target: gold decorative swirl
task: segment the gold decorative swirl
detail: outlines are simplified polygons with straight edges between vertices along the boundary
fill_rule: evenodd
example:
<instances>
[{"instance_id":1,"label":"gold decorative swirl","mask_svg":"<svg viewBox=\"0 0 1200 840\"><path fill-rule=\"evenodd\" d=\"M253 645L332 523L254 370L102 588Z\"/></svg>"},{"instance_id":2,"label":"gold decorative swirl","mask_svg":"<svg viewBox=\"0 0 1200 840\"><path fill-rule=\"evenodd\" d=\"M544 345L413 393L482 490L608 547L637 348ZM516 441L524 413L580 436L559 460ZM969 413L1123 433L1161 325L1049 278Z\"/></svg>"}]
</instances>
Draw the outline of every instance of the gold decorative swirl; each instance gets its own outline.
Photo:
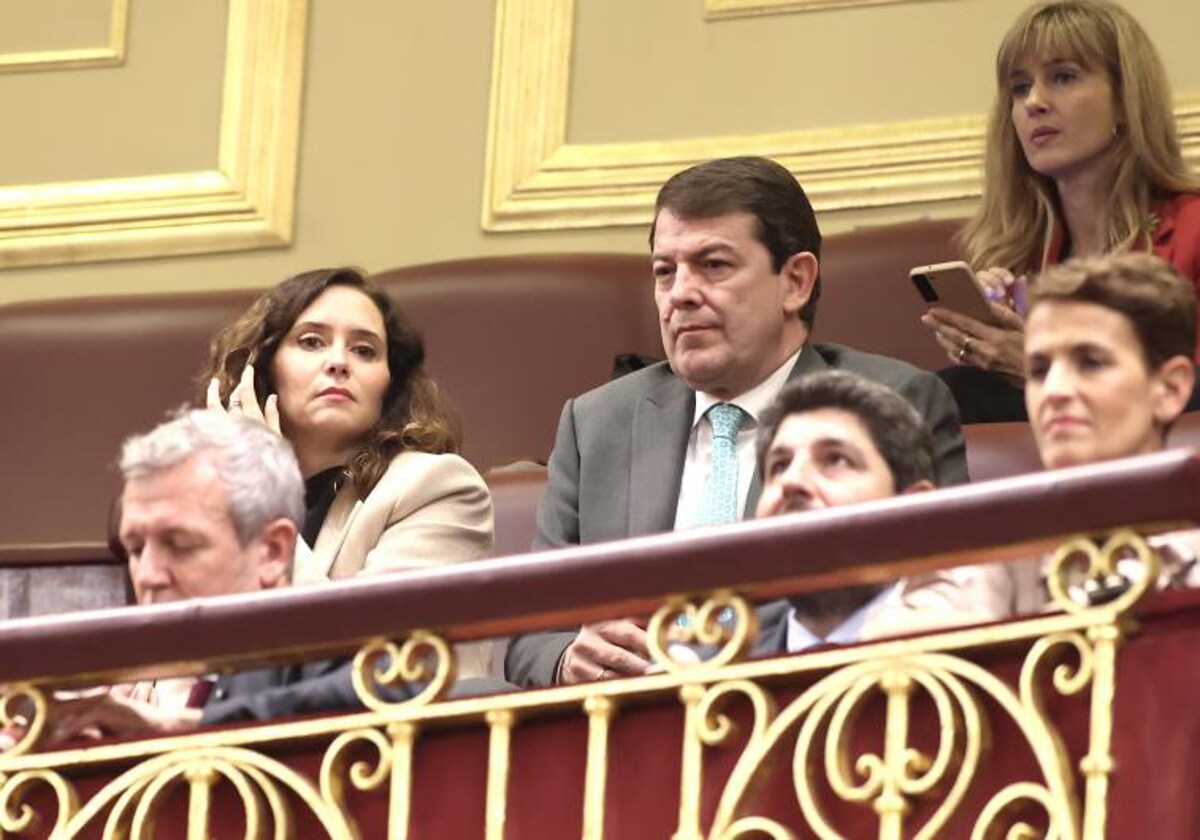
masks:
<instances>
[{"instance_id":1,"label":"gold decorative swirl","mask_svg":"<svg viewBox=\"0 0 1200 840\"><path fill-rule=\"evenodd\" d=\"M1058 805L1045 787L1028 782L1017 782L1007 786L992 797L981 812L972 830L971 840L986 840L999 836L1003 824L1013 819L1024 801L1035 803L1051 817L1049 831L1044 834L1026 822L1012 822L1004 836L1005 840L1058 840L1062 838L1077 838L1077 833L1068 826L1061 826L1054 818Z\"/></svg>"},{"instance_id":2,"label":"gold decorative swirl","mask_svg":"<svg viewBox=\"0 0 1200 840\"><path fill-rule=\"evenodd\" d=\"M742 836L754 837L765 835L773 840L797 840L797 836L787 828L774 821L762 817L756 816L741 819L734 822L719 835L714 835L714 840L734 840Z\"/></svg>"},{"instance_id":3,"label":"gold decorative swirl","mask_svg":"<svg viewBox=\"0 0 1200 840\"><path fill-rule=\"evenodd\" d=\"M1141 535L1129 529L1115 531L1100 547L1088 536L1076 537L1061 545L1050 558L1046 573L1047 587L1053 604L1069 613L1079 613L1093 607L1072 596L1071 581L1077 580L1103 587L1121 579L1127 581L1128 587L1103 604L1105 608L1120 615L1134 606L1158 581L1161 563L1157 553ZM1130 577L1120 573L1117 564L1119 560L1134 561L1141 572Z\"/></svg>"},{"instance_id":4,"label":"gold decorative swirl","mask_svg":"<svg viewBox=\"0 0 1200 840\"><path fill-rule=\"evenodd\" d=\"M736 680L718 684L706 692L697 705L698 716L697 735L701 742L709 746L721 745L733 734L734 728L728 716L722 711L730 695L740 694L748 700L752 709L752 729L749 737L750 743L756 743L762 738L775 713L774 699L761 687L747 680Z\"/></svg>"},{"instance_id":5,"label":"gold decorative swirl","mask_svg":"<svg viewBox=\"0 0 1200 840\"><path fill-rule=\"evenodd\" d=\"M653 660L667 671L674 673L697 668L716 669L742 658L757 637L758 627L757 615L745 600L730 590L713 591L699 606L683 596L673 596L652 616L647 629L648 645ZM673 645L697 645L715 648L713 655L696 662L678 658L670 652ZM727 621L720 621L723 614L728 617Z\"/></svg>"},{"instance_id":6,"label":"gold decorative swirl","mask_svg":"<svg viewBox=\"0 0 1200 840\"><path fill-rule=\"evenodd\" d=\"M348 777L357 790L367 792L377 790L387 778L391 767L392 745L384 734L374 729L361 729L345 732L338 736L325 751L319 773L319 784L322 797L328 802L344 804L343 776ZM360 744L366 744L374 748L377 758L373 763L365 760L358 760L350 764L349 771L345 772L347 754L351 748Z\"/></svg>"},{"instance_id":7,"label":"gold decorative swirl","mask_svg":"<svg viewBox=\"0 0 1200 840\"><path fill-rule=\"evenodd\" d=\"M0 731L6 731L11 735L18 733L16 741L6 749L0 744L0 760L25 754L32 750L40 738L48 721L48 703L43 691L32 683L20 682L0 686Z\"/></svg>"},{"instance_id":8,"label":"gold decorative swirl","mask_svg":"<svg viewBox=\"0 0 1200 840\"><path fill-rule=\"evenodd\" d=\"M155 816L168 791L181 782L187 782L190 788L188 806L189 836L207 836L211 789L223 778L233 786L243 807L248 838L263 836L262 827L270 823L278 840L294 835L291 809L281 791L286 790L307 806L328 837L338 840L353 840L356 836L341 805L322 796L306 778L274 759L246 749L230 747L204 747L174 751L142 762L107 784L73 815L55 836L73 837L81 834L94 819L109 811L104 828L104 837L153 837Z\"/></svg>"},{"instance_id":9,"label":"gold decorative swirl","mask_svg":"<svg viewBox=\"0 0 1200 840\"><path fill-rule=\"evenodd\" d=\"M26 792L34 786L43 785L53 791L55 804L55 823L49 834L57 837L77 808L78 798L73 788L62 776L47 770L20 771L9 778L0 772L0 836L9 833L19 835L29 831L38 815L24 800Z\"/></svg>"},{"instance_id":10,"label":"gold decorative swirl","mask_svg":"<svg viewBox=\"0 0 1200 840\"><path fill-rule=\"evenodd\" d=\"M429 631L417 630L398 647L393 641L381 638L370 641L356 654L351 672L356 695L372 711L384 711L400 707L425 705L441 699L452 682L455 671L455 662L451 646L444 639ZM398 701L390 701L380 694L381 687L411 686L422 682L428 683L410 698Z\"/></svg>"},{"instance_id":11,"label":"gold decorative swirl","mask_svg":"<svg viewBox=\"0 0 1200 840\"><path fill-rule=\"evenodd\" d=\"M1053 666L1051 682L1055 690L1063 696L1071 696L1079 693L1091 682L1094 670L1094 651L1080 632L1054 634L1038 639L1031 648L1022 665L1019 681L1019 690L1022 705L1033 712L1039 718L1046 717L1038 676L1048 667Z\"/></svg>"},{"instance_id":12,"label":"gold decorative swirl","mask_svg":"<svg viewBox=\"0 0 1200 840\"><path fill-rule=\"evenodd\" d=\"M991 801L977 825L990 827L1012 812L1015 800L1042 802L1050 818L1051 838L1078 838L1079 812L1069 756L1041 711L1040 689L1035 677L1053 663L1053 687L1064 694L1079 694L1093 674L1087 644L1080 634L1050 637L1031 650L1022 673L1020 693L976 664L939 653L912 654L854 663L823 677L775 715L766 704L770 697L753 684L736 681L712 686L696 704L697 715L687 738L711 746L727 741L733 726L719 710L724 700L735 692L750 698L754 711L754 729L721 794L709 837L727 840L757 832L773 838L791 837L784 828L750 813L755 783L768 772L773 753L795 732L791 774L797 802L809 829L823 840L839 840L844 836L830 820L812 779L812 768L823 765L828 789L840 800L866 807L879 816L879 837L938 838L963 804L970 786L978 779L989 737L989 722L981 699L988 696L1016 725L1039 767L1040 779L1011 786ZM881 696L885 704L881 751L854 756L855 733L865 708ZM909 744L911 712L919 706L932 708L939 737L929 756ZM937 806L919 827L904 824L918 798ZM1021 822L1008 831L1010 840L1023 837L1029 828ZM990 828L980 838L1002 836Z\"/></svg>"},{"instance_id":13,"label":"gold decorative swirl","mask_svg":"<svg viewBox=\"0 0 1200 840\"><path fill-rule=\"evenodd\" d=\"M841 836L827 820L809 786L807 772L822 723L828 716L829 722L824 741L825 774L832 791L845 802L870 805L880 816L882 833L898 837L910 807L909 800L929 796L949 782L949 789L939 797L940 804L914 837L935 838L960 805L978 771L985 739L985 721L978 703L956 674L915 658L861 664L817 701L802 725L793 757L793 777L800 806L820 836L828 838ZM883 755L869 753L858 756L851 767L851 737L866 704L879 693L886 699ZM932 758L907 745L911 709L920 695L926 697L935 711L940 738Z\"/></svg>"}]
</instances>

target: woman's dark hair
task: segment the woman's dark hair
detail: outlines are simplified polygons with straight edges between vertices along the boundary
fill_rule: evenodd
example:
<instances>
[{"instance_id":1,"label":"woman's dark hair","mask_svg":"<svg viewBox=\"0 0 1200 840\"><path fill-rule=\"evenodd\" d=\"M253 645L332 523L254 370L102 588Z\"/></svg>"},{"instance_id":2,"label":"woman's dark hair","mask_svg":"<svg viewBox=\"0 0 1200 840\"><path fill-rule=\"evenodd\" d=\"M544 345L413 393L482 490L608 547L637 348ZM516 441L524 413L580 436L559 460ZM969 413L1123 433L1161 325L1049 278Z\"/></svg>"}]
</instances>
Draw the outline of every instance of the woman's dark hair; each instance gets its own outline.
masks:
<instances>
[{"instance_id":1,"label":"woman's dark hair","mask_svg":"<svg viewBox=\"0 0 1200 840\"><path fill-rule=\"evenodd\" d=\"M382 403L380 418L346 465L346 471L360 498L366 496L383 475L395 455L407 450L435 453L458 452L462 438L456 417L435 383L424 369L424 344L419 332L405 319L385 292L372 284L358 268L341 267L311 270L291 277L258 298L242 316L219 332L212 340L208 363L197 379L197 402L204 405L204 393L212 377L219 380L221 399L226 399L236 386L247 363L255 365L255 389L261 403L275 388L271 371L275 354L303 311L330 287L343 286L358 290L368 297L378 309L384 322L390 382Z\"/></svg>"}]
</instances>

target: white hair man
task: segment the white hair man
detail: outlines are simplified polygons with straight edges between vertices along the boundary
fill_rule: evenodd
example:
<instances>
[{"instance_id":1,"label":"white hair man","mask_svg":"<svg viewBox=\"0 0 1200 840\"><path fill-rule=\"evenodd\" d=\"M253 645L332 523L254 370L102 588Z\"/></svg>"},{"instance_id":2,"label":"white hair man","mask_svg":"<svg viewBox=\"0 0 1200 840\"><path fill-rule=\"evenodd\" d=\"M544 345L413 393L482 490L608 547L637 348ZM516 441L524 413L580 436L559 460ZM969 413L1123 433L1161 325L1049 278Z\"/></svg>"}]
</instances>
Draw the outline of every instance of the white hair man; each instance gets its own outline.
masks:
<instances>
[{"instance_id":1,"label":"white hair man","mask_svg":"<svg viewBox=\"0 0 1200 840\"><path fill-rule=\"evenodd\" d=\"M186 411L148 432L126 439L118 462L124 479L117 539L127 555L131 581L139 605L279 588L288 585L299 525L304 515L304 486L292 446L269 428L244 418L207 411ZM60 702L54 707L51 741L90 731L124 736L186 732L208 723L264 716L249 710L250 702L262 707L272 692L313 676L308 670L329 671L332 662L249 673L223 678L213 692L206 682L188 678L157 681Z\"/></svg>"}]
</instances>

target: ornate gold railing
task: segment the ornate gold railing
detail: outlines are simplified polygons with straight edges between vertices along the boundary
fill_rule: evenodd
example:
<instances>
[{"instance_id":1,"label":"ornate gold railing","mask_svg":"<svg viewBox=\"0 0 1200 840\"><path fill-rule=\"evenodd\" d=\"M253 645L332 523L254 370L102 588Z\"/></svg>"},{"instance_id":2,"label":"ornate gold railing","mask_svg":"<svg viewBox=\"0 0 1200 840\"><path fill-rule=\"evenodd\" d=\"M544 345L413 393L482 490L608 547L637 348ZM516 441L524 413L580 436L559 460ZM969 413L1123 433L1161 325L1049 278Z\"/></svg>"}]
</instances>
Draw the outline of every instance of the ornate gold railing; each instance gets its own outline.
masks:
<instances>
[{"instance_id":1,"label":"ornate gold railing","mask_svg":"<svg viewBox=\"0 0 1200 840\"><path fill-rule=\"evenodd\" d=\"M1071 471L805 517L484 564L477 568L339 585L269 597L225 599L12 624L0 638L1 718L10 719L19 699L34 710L26 737L0 756L0 837L488 837L676 838L1007 837L1100 838L1110 836L1116 781L1140 792L1138 777L1188 769L1132 766L1116 747L1115 696L1143 696L1150 684L1141 672L1122 683L1120 667L1162 672L1183 632L1200 643L1200 598L1178 595L1161 618L1151 610L1137 635L1138 606L1158 576L1157 559L1139 534L1187 522L1199 496L1200 459L1174 453L1128 462L1108 471ZM1059 612L1017 621L760 660L743 659L756 627L747 599L845 581L888 578L906 570L948 565L949 541L962 545L964 559L1028 556L1032 546L1058 544L1047 578ZM295 656L298 649L321 656L355 649L355 687L367 711L49 752L34 749L52 688L159 673L197 673L236 661L256 664ZM650 649L662 672L633 679L464 699L444 699L454 671L453 641L638 611L654 599ZM1067 571L1109 574L1119 554L1141 565L1132 587L1107 604L1082 608L1067 595ZM406 620L391 618L396 632L376 632L387 605L395 616L455 601L457 610L435 631L405 629ZM536 608L504 618L511 606L473 607L470 598L532 588ZM673 641L701 642L715 651L705 663L677 663L666 650ZM418 697L393 704L376 687L399 678L428 682ZM421 803L451 784L462 788L464 799L431 811ZM1008 515L1009 546L997 550L983 522ZM557 777L577 777L580 790L560 802L527 789L559 790ZM699 579L720 584L695 596L672 595L668 586ZM1183 704L1195 690L1164 672L1157 694L1176 690ZM827 555L875 541L874 556L840 560ZM582 566L591 567L592 592L570 589ZM253 626L262 626L259 651L238 653ZM320 615L326 639L314 643L313 617ZM1103 544L1063 535L1109 533ZM795 558L811 555L810 572L798 573ZM137 636L144 649L112 648ZM738 618L730 625L715 620L727 608ZM1179 715L1200 716L1200 706L1182 706Z\"/></svg>"}]
</instances>

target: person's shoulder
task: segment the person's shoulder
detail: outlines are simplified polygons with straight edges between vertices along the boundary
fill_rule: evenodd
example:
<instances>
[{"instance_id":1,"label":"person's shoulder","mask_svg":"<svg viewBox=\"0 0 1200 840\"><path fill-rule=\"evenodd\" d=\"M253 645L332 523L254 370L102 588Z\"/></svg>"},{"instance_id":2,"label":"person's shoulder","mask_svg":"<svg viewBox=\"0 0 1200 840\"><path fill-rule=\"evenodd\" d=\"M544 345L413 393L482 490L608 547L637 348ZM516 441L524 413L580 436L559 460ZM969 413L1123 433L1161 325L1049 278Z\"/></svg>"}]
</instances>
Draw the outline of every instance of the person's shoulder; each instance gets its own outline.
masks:
<instances>
[{"instance_id":1,"label":"person's shoulder","mask_svg":"<svg viewBox=\"0 0 1200 840\"><path fill-rule=\"evenodd\" d=\"M484 485L484 480L475 467L459 455L452 453L435 453L413 450L406 450L396 455L389 464L387 469L375 488L378 489L417 482L439 481Z\"/></svg>"},{"instance_id":2,"label":"person's shoulder","mask_svg":"<svg viewBox=\"0 0 1200 840\"><path fill-rule=\"evenodd\" d=\"M666 361L661 361L607 382L575 398L574 402L579 409L587 410L595 406L607 407L624 403L631 403L639 400L669 383L678 382Z\"/></svg>"},{"instance_id":3,"label":"person's shoulder","mask_svg":"<svg viewBox=\"0 0 1200 840\"><path fill-rule=\"evenodd\" d=\"M1200 192L1185 192L1172 194L1159 201L1154 207L1155 212L1162 220L1170 219L1177 225L1182 224L1192 226L1200 225Z\"/></svg>"},{"instance_id":4,"label":"person's shoulder","mask_svg":"<svg viewBox=\"0 0 1200 840\"><path fill-rule=\"evenodd\" d=\"M855 372L867 377L888 383L894 380L905 381L915 378L923 378L932 374L905 361L894 357L862 351L848 346L835 343L813 343L810 347L818 353L830 368Z\"/></svg>"}]
</instances>

